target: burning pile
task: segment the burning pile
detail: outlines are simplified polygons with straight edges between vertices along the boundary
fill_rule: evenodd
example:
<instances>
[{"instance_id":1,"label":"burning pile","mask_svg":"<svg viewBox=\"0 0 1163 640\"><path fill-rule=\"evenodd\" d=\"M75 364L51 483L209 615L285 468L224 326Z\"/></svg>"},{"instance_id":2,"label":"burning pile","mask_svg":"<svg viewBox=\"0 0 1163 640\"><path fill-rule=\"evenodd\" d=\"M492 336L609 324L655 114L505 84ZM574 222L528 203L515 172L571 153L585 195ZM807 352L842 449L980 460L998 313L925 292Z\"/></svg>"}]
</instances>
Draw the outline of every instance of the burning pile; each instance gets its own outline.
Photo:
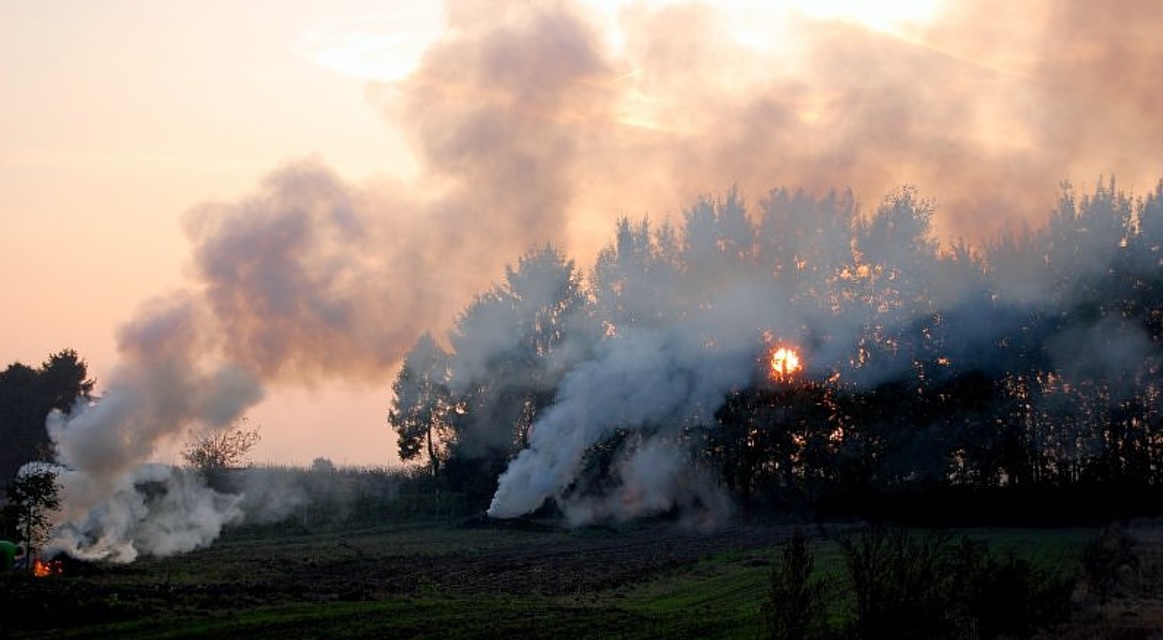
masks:
<instances>
[{"instance_id":1,"label":"burning pile","mask_svg":"<svg viewBox=\"0 0 1163 640\"><path fill-rule=\"evenodd\" d=\"M33 560L32 573L35 577L41 578L58 575L64 574L64 562L60 560L50 560L46 561L39 558Z\"/></svg>"}]
</instances>

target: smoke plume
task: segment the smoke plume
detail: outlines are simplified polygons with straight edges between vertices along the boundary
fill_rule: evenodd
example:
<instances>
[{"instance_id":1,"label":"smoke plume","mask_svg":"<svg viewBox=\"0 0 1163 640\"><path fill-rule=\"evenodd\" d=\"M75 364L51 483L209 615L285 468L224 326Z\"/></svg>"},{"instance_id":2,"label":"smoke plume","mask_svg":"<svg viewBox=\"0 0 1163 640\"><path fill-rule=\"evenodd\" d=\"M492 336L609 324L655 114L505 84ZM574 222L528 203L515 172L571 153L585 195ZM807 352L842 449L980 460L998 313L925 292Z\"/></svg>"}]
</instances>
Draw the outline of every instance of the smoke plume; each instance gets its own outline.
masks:
<instances>
[{"instance_id":1,"label":"smoke plume","mask_svg":"<svg viewBox=\"0 0 1163 640\"><path fill-rule=\"evenodd\" d=\"M565 498L564 492L578 476L586 449L622 428L675 438L681 429L709 419L732 387L744 384L751 372L751 344L736 334L734 340L708 349L689 328L677 327L669 330L633 330L600 344L594 358L578 366L563 379L556 402L539 418L529 438L529 446L514 459L499 480L499 486L488 512L493 517L510 518L534 511L548 498ZM615 503L624 505L624 511L614 514L620 518L663 511L672 506L678 493L673 470L679 458L659 454L666 446L663 440L645 446L622 464L632 481L623 485L629 492ZM640 506L632 506L626 498L633 495ZM587 511L594 512L596 502L589 499ZM588 522L579 514L573 518L580 523Z\"/></svg>"},{"instance_id":2,"label":"smoke plume","mask_svg":"<svg viewBox=\"0 0 1163 640\"><path fill-rule=\"evenodd\" d=\"M1042 225L1062 179L1089 180L1100 174L1118 174L1125 183L1150 186L1160 170L1154 152L1163 136L1152 110L1159 90L1149 71L1163 61L1163 49L1152 35L1163 20L1160 9L1133 0L1096 6L1056 3L942 2L926 22L887 29L840 18L820 19L792 11L747 12L706 3L645 3L628 5L610 18L568 2L506 3L483 10L468 2L449 3L449 35L432 47L415 73L401 83L373 85L371 93L390 119L412 130L421 159L454 191L461 190L498 230L531 222L545 240L565 230L574 245L591 252L618 213L673 213L699 196L734 184L756 197L775 183L803 187L818 193L844 186L873 201L901 184L917 184L942 205L935 224L944 238L989 239L1002 230Z\"/></svg>"},{"instance_id":3,"label":"smoke plume","mask_svg":"<svg viewBox=\"0 0 1163 640\"><path fill-rule=\"evenodd\" d=\"M415 72L397 83L369 85L369 95L393 125L408 133L422 172L416 184L349 184L314 159L278 168L248 199L198 206L186 217L194 264L190 286L151 303L118 334L121 361L100 401L52 418L48 429L67 468L62 546L78 556L130 559L143 530L163 539L135 551L164 554L206 543L240 514L238 500L210 493L187 499L192 479L144 467L158 448L196 430L228 426L258 401L271 384L321 384L338 378L382 384L422 331L443 329L473 295L497 278L503 264L533 245L552 242L588 259L620 213L674 212L697 196L735 184L743 194L761 195L773 184L799 185L816 192L845 185L873 199L904 183L919 184L942 204L933 222L942 237L991 238L1001 230L1041 225L1061 179L1116 172L1132 183L1156 175L1163 130L1156 115L1160 89L1152 73L1163 64L1163 8L1132 0L1089 4L1042 1L1020 4L951 2L929 23L897 31L795 14L743 23L709 3L635 4L618 13L616 39L600 16L568 2L448 3L446 34L428 50ZM641 424L664 433L714 410L718 398L749 372L745 349L728 337L738 314L722 313L713 350L682 327L664 326L626 332L565 378L558 397L502 480L492 512L513 516L563 493L586 445L618 425ZM664 472L656 482L628 472L642 486L674 487L682 476ZM147 499L137 487L166 485L165 499ZM1035 296L1039 283L1016 283L1015 295ZM637 459L659 459L657 445L641 445ZM778 308L778 292L764 291L764 306ZM814 319L793 318L785 326L793 332ZM166 520L176 508L188 514L183 524Z\"/></svg>"},{"instance_id":4,"label":"smoke plume","mask_svg":"<svg viewBox=\"0 0 1163 640\"><path fill-rule=\"evenodd\" d=\"M238 502L202 486L205 498L186 514L205 526L152 526L184 503L132 500L143 467L160 447L181 440L192 430L223 428L240 418L272 384L318 384L339 378L382 384L417 336L425 329L444 326L471 294L486 285L499 266L529 245L561 237L570 198L569 165L581 145L551 114L594 107L578 83L600 72L602 63L592 50L592 31L567 14L548 12L531 19L514 10L509 22L483 35L466 33L432 47L429 68L398 87L405 119L417 136L415 147L437 189L429 198L403 194L403 186L382 182L358 186L346 183L317 160L295 161L273 172L255 194L239 201L201 204L186 215L186 230L192 244L194 283L149 305L118 334L121 359L100 401L51 418L49 428L60 461L71 471L63 477L65 503L57 546L76 556L131 560L144 530L158 537L170 532L182 541L150 543L148 553L191 549L188 537L202 535L197 544L209 544L225 523L239 520ZM479 104L456 89L471 90L492 84L498 100ZM191 491L193 479L169 481L174 495ZM424 73L450 75L429 83ZM160 482L157 471L149 471L149 482Z\"/></svg>"}]
</instances>

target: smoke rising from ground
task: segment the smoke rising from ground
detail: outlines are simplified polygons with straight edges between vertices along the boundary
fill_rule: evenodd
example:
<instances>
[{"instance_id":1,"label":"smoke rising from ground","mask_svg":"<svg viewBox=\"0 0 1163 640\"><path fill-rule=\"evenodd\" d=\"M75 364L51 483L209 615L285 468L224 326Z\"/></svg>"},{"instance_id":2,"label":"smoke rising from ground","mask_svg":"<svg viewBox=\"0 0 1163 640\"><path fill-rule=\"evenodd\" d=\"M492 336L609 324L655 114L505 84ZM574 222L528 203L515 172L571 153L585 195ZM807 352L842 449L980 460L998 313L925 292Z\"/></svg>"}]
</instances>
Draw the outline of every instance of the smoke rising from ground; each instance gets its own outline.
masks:
<instances>
[{"instance_id":1,"label":"smoke rising from ground","mask_svg":"<svg viewBox=\"0 0 1163 640\"><path fill-rule=\"evenodd\" d=\"M708 420L732 387L743 384L751 373L752 345L741 335L708 351L696 332L677 327L669 330L628 330L622 335L599 344L594 358L577 366L562 382L555 403L540 416L530 435L528 448L519 453L499 480L499 486L488 513L492 517L511 518L537 510L547 498L565 498L563 492L578 477L586 449L624 427L651 436L676 437L683 428ZM680 493L673 469L681 457L656 455L668 446L665 441L649 442L623 463L627 491L611 502L622 506L617 519L665 511ZM588 513L599 509L597 500L582 498ZM580 524L588 523L579 512L574 518Z\"/></svg>"},{"instance_id":2,"label":"smoke rising from ground","mask_svg":"<svg viewBox=\"0 0 1163 640\"><path fill-rule=\"evenodd\" d=\"M941 204L933 223L944 237L987 238L1006 227L1040 226L1060 180L1114 172L1133 184L1157 173L1163 130L1155 114L1160 89L1151 72L1163 65L1163 48L1157 37L1163 10L1131 0L1088 5L1048 2L950 3L932 24L902 33L788 14L783 21L751 22L745 39L732 19L709 4L635 5L619 13L620 44L605 36L598 17L571 3L448 3L448 33L431 47L414 73L400 82L368 88L390 122L408 132L422 169L417 184L349 184L314 159L279 168L248 199L198 206L186 219L194 257L191 287L151 303L118 336L122 360L100 401L49 423L60 458L85 491L66 489L66 526L84 541L103 530L114 548L130 533L102 524L159 446L181 439L192 429L221 428L242 416L272 384L321 384L338 378L382 384L422 331L443 329L472 296L497 278L502 265L531 246L553 241L588 259L618 214L676 211L700 195L737 183L744 194L762 194L773 184L801 185L814 191L847 186L872 200L903 183L918 184ZM566 378L559 402L530 436L531 455L522 454L502 481L502 496L530 492L497 512L514 513L559 491L588 438L623 421L666 415L679 425L695 410L713 411L713 400L747 373L747 365L714 367L688 357L686 337L662 327L624 335L611 342L627 352L660 350L633 363L612 348ZM237 517L235 501L211 498L192 511L204 541ZM598 421L585 412L619 380L613 418ZM127 509L146 527L154 512L148 500ZM1037 296L1039 282L1014 284L1020 295ZM724 342L721 357L742 360L742 353ZM180 542L153 546L150 551L189 548ZM547 445L553 433L574 446ZM626 380L621 364L640 374Z\"/></svg>"},{"instance_id":3,"label":"smoke rising from ground","mask_svg":"<svg viewBox=\"0 0 1163 640\"><path fill-rule=\"evenodd\" d=\"M417 152L430 169L438 193L428 198L404 194L400 185L381 183L357 186L346 183L315 159L294 162L272 173L255 194L240 201L202 204L187 215L186 230L193 245L193 286L149 305L119 336L120 361L100 402L54 418L49 428L61 462L73 470L65 484L87 484L88 490L66 490L65 526L115 558L133 559L116 535L129 529L105 528L105 520L125 511L112 508L135 485L134 477L160 446L180 440L192 430L220 428L238 419L263 396L265 386L282 383L317 384L341 378L382 384L416 337L427 328L444 326L471 294L486 285L503 262L533 243L560 238L570 195L565 177L577 145L570 133L510 109L517 104L542 112L579 107L578 78L592 75L599 65L578 22L549 12L531 23L521 19L514 47L486 46L460 80L472 87L508 78L498 90L503 102L466 110L470 97L432 94L439 87L417 81L403 91L410 125L417 133ZM209 543L225 523L236 519L236 503L209 501L221 507L196 510ZM162 513L144 503L132 512L140 523ZM458 56L453 47L436 45L431 57ZM72 551L91 557L105 552L71 546ZM553 47L554 56L538 55L542 47Z\"/></svg>"}]
</instances>

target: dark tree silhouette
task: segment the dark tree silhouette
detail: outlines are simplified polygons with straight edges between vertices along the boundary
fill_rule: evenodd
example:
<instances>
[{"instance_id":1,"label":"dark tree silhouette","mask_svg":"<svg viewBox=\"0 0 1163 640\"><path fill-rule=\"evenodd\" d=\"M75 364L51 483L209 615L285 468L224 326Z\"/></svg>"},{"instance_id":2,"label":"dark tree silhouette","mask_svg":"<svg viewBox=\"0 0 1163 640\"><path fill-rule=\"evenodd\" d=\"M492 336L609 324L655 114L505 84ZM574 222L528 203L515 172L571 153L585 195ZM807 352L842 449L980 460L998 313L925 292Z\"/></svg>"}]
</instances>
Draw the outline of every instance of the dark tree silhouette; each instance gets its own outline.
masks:
<instances>
[{"instance_id":1,"label":"dark tree silhouette","mask_svg":"<svg viewBox=\"0 0 1163 640\"><path fill-rule=\"evenodd\" d=\"M452 431L445 468L454 489L464 491L474 503L491 495L496 478L513 455L526 446L529 432L540 411L551 403L561 379L576 363L586 358L599 333L590 314L590 301L575 264L550 245L521 256L516 266L507 267L505 281L477 297L460 316L450 337L452 348L450 364L451 413L447 413ZM413 407L409 411L440 416L442 410Z\"/></svg>"},{"instance_id":2,"label":"dark tree silhouette","mask_svg":"<svg viewBox=\"0 0 1163 640\"><path fill-rule=\"evenodd\" d=\"M584 284L570 260L550 247L523 255L501 283L477 296L457 320L447 355L426 335L413 349L395 384L396 399L390 418L406 460L426 455L434 473L486 495L513 455L526 447L539 415L555 401L563 379L595 353L636 332L665 332L708 355L757 337L753 356L762 361L771 340L788 341L803 352L805 372L777 386L763 373L723 388L721 402L694 421L662 415L622 425L615 421L587 450L569 495L607 491L634 448L667 426L684 458L717 471L722 485L744 504L823 510L839 498L851 509L896 513L891 506L956 504L945 496L1059 496L1063 506L1087 491L1092 505L1119 504L1102 496L1144 496L1163 487L1163 260L1163 185L1137 199L1119 191L1112 178L1081 197L1067 184L1043 228L1011 230L976 249L960 241L942 247L934 235L935 204L910 187L900 188L866 214L849 191L814 197L803 192L771 191L753 216L735 190L722 199L702 198L683 212L677 227L620 219Z\"/></svg>"},{"instance_id":3,"label":"dark tree silhouette","mask_svg":"<svg viewBox=\"0 0 1163 640\"><path fill-rule=\"evenodd\" d=\"M0 478L9 479L25 462L50 460L52 456L51 446L45 426L49 413L54 410L70 413L77 401L89 398L95 383L88 377L87 364L71 349L52 354L37 370L18 362L10 365L0 373L0 436L5 444L0 450Z\"/></svg>"},{"instance_id":4,"label":"dark tree silhouette","mask_svg":"<svg viewBox=\"0 0 1163 640\"><path fill-rule=\"evenodd\" d=\"M451 373L448 354L435 343L430 334L424 333L407 355L392 387L393 399L388 421L397 434L398 453L402 461L416 460L423 454L433 476L438 476L447 455L452 433L451 418L456 409L449 386Z\"/></svg>"},{"instance_id":5,"label":"dark tree silhouette","mask_svg":"<svg viewBox=\"0 0 1163 640\"><path fill-rule=\"evenodd\" d=\"M6 503L4 507L4 519L9 523L24 542L29 557L35 557L47 542L52 522L50 515L60 507L59 487L56 469L50 465L33 463L22 468L8 485L6 491Z\"/></svg>"}]
</instances>

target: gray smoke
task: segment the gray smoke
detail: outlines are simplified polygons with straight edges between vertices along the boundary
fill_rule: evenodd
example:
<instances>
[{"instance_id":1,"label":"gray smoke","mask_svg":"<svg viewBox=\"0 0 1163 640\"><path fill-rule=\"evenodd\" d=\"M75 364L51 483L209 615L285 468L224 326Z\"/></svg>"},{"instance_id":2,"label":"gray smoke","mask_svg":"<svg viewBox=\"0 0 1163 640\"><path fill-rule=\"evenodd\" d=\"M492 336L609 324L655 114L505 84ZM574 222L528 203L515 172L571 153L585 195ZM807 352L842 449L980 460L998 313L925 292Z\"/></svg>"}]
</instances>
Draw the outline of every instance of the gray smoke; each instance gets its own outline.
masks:
<instances>
[{"instance_id":1,"label":"gray smoke","mask_svg":"<svg viewBox=\"0 0 1163 640\"><path fill-rule=\"evenodd\" d=\"M410 133L422 175L417 185L345 183L318 160L295 161L276 171L248 199L198 206L187 216L194 275L190 287L152 303L118 335L122 360L100 401L49 421L61 462L72 471L62 526L92 554L129 558L119 547L161 513L148 499L119 510L110 506L137 485L135 476L157 449L198 430L220 428L241 417L270 384L318 384L337 378L381 384L422 331L445 329L457 310L497 277L503 264L529 247L551 241L587 257L619 213L676 210L698 195L737 183L745 193L763 193L774 181L818 191L846 184L863 194L881 194L904 182L921 184L943 204L933 222L941 236L989 237L1000 229L1040 226L1061 177L1117 171L1135 181L1159 171L1136 164L1163 144L1156 111L1159 86L1151 72L1163 63L1160 8L1131 0L1086 5L1046 1L1018 4L989 0L988 5L955 2L925 31L903 37L842 22L801 20L792 26L751 24L763 38L792 40L793 64L785 47L759 50L737 39L711 4L635 5L619 15L624 47L610 47L586 12L566 2L449 3L447 34L432 46L415 72L398 83L371 85L368 92L395 125ZM560 494L586 443L620 425L656 419L663 435L712 410L716 397L744 376L743 351L732 343L691 340L682 327L660 326L625 333L563 382L560 400L531 435L531 446L504 478L495 511L510 514ZM199 530L207 541L236 516L234 503L207 498L195 512L205 526L149 529L182 540ZM782 333L796 333L806 323L860 320L857 303L852 317L828 313L770 322ZM778 295L728 278L737 300L763 300L765 313L778 305ZM1042 284L1034 279L1009 284L1010 295L1035 298ZM113 512L134 514L135 527L106 526ZM719 322L739 324L742 314L723 312ZM618 403L602 400L619 379ZM594 407L608 404L612 413L595 416ZM157 542L152 550L188 548ZM612 347L642 356L630 360ZM827 345L840 355L848 345ZM641 375L628 379L619 366Z\"/></svg>"},{"instance_id":2,"label":"gray smoke","mask_svg":"<svg viewBox=\"0 0 1163 640\"><path fill-rule=\"evenodd\" d=\"M530 23L518 19L510 39L465 37L434 48L428 59L448 58L435 73L453 73L436 84L413 79L398 87L408 128L418 133L415 147L432 183L444 186L428 197L405 196L402 186L382 181L356 187L343 181L316 159L293 162L271 174L254 195L234 202L205 203L186 216L186 230L192 244L194 283L149 305L119 333L120 364L110 376L101 400L50 418L49 429L61 463L69 469L59 530L70 532L58 545L77 556L130 560L143 543L122 537L144 531L183 539L201 532L207 545L226 523L238 520L238 505L202 486L206 499L188 515L206 525L199 527L147 527L155 519L169 518L167 509L193 503L138 500L132 509L121 507L139 484L134 479L155 452L198 431L229 426L259 401L270 384L318 384L339 378L381 386L413 341L425 328L440 327L517 252L562 232L570 195L569 160L578 150L571 133L554 122L553 111L574 109L580 97L578 80L597 71L586 28L572 18L551 12ZM482 87L503 78L497 103L477 103L446 92L459 84ZM188 549L188 544L149 543L150 552ZM536 110L537 118L513 110L519 104ZM479 66L451 65L452 60L473 59ZM185 478L175 491L192 491L192 481ZM530 55L551 45L555 56Z\"/></svg>"},{"instance_id":3,"label":"gray smoke","mask_svg":"<svg viewBox=\"0 0 1163 640\"><path fill-rule=\"evenodd\" d=\"M563 499L559 505L571 526L583 526L598 522L625 522L637 518L670 512L681 514L683 526L702 531L711 530L725 522L734 509L730 498L690 458L689 451L671 438L656 436L646 440L619 459L616 465L617 486L611 495L598 497L584 494Z\"/></svg>"},{"instance_id":4,"label":"gray smoke","mask_svg":"<svg viewBox=\"0 0 1163 640\"><path fill-rule=\"evenodd\" d=\"M205 546L218 537L224 526L241 521L240 496L224 494L208 489L196 473L159 464L142 464L117 477L112 485L97 487L92 484L92 476L83 471L64 467L58 475L66 508L65 518L56 526L53 538L46 549L48 556L63 552L75 558L123 563L133 561L140 555L166 556L190 551Z\"/></svg>"},{"instance_id":5,"label":"gray smoke","mask_svg":"<svg viewBox=\"0 0 1163 640\"><path fill-rule=\"evenodd\" d=\"M585 452L591 446L611 435L616 428L650 429L662 435L676 437L682 428L709 421L728 390L746 382L751 370L751 343L705 345L683 327L660 330L630 330L599 345L594 359L579 365L563 379L556 401L538 420L529 436L529 446L514 459L499 480L498 489L488 512L493 517L510 518L534 511L548 498L560 498L578 475ZM675 490L675 483L658 482L639 487L640 492ZM647 506L668 503L666 495L642 497ZM638 455L636 462L657 462L660 456ZM652 471L634 471L636 476L655 475ZM632 467L635 459L625 463Z\"/></svg>"}]
</instances>

